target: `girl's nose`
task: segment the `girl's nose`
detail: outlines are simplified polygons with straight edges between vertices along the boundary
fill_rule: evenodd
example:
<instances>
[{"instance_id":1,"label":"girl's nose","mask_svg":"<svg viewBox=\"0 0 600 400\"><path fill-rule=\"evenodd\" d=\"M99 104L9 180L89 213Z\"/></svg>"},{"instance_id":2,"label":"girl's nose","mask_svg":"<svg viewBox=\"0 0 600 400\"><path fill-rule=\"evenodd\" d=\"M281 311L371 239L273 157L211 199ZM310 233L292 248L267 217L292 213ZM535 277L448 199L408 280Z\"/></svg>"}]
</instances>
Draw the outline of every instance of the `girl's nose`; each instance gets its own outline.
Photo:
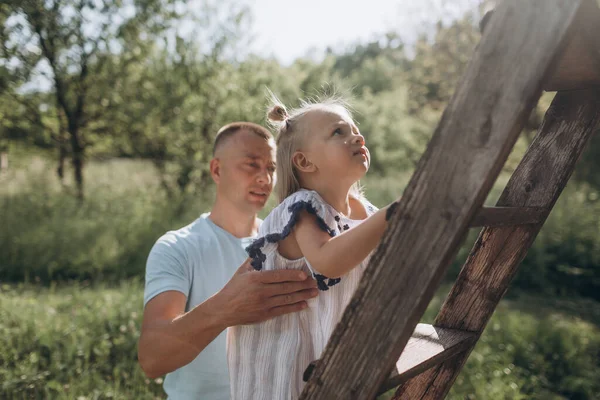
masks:
<instances>
[{"instance_id":1,"label":"girl's nose","mask_svg":"<svg viewBox=\"0 0 600 400\"><path fill-rule=\"evenodd\" d=\"M352 143L359 143L361 146L365 144L365 140L363 136L360 133L353 136Z\"/></svg>"}]
</instances>

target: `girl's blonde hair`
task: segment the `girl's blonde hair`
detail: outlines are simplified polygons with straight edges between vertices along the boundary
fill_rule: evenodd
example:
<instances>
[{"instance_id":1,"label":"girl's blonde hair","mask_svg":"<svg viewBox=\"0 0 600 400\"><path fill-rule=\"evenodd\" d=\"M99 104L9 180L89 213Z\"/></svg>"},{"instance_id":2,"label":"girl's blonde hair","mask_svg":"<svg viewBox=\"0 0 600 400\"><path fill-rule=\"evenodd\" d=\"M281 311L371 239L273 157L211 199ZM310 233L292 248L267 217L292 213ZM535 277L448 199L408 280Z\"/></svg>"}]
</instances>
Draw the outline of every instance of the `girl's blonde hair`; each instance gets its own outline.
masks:
<instances>
[{"instance_id":1,"label":"girl's blonde hair","mask_svg":"<svg viewBox=\"0 0 600 400\"><path fill-rule=\"evenodd\" d=\"M277 149L276 158L276 168L277 182L275 186L275 192L280 203L290 195L301 189L298 173L292 162L293 154L301 148L302 139L310 128L301 122L309 111L326 108L340 109L351 117L351 113L347 103L339 96L330 96L326 98L303 100L299 108L293 109L289 112L274 94L270 92L272 105L267 114L267 118L271 126L275 129ZM351 187L350 194L360 200L363 196L362 189L357 181Z\"/></svg>"}]
</instances>

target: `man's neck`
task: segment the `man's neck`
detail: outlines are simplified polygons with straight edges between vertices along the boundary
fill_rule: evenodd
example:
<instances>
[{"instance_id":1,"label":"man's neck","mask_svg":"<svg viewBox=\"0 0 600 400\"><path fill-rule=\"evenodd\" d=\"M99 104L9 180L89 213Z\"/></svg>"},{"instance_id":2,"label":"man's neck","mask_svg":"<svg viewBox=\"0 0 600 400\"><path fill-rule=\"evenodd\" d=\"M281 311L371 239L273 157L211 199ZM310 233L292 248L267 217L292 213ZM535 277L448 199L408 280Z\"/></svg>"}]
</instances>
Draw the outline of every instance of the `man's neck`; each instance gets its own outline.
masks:
<instances>
[{"instance_id":1,"label":"man's neck","mask_svg":"<svg viewBox=\"0 0 600 400\"><path fill-rule=\"evenodd\" d=\"M237 238L256 236L259 226L256 213L252 213L244 212L236 208L232 205L224 201L217 199L214 204L210 213L209 217L213 223L230 233Z\"/></svg>"}]
</instances>

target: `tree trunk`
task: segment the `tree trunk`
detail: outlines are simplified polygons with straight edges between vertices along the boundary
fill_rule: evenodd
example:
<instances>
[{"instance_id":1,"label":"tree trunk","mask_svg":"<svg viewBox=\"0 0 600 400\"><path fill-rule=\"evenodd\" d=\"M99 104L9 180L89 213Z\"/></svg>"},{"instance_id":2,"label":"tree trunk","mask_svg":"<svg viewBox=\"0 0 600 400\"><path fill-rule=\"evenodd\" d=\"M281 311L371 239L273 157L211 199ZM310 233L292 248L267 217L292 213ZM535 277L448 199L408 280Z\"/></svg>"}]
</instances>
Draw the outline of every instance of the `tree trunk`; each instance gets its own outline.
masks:
<instances>
[{"instance_id":1,"label":"tree trunk","mask_svg":"<svg viewBox=\"0 0 600 400\"><path fill-rule=\"evenodd\" d=\"M56 107L57 111L57 116L59 124L58 128L58 132L56 136L56 142L58 146L59 157L58 162L58 166L56 170L59 180L62 186L64 186L64 175L65 161L67 157L68 153L67 146L67 139L65 134L67 123L65 122L66 116L58 103Z\"/></svg>"},{"instance_id":2,"label":"tree trunk","mask_svg":"<svg viewBox=\"0 0 600 400\"><path fill-rule=\"evenodd\" d=\"M84 197L83 186L83 173L82 175L83 167L83 154L84 156L83 147L77 151L74 151L72 160L74 169L74 176L76 184L77 190L77 197L82 201Z\"/></svg>"},{"instance_id":3,"label":"tree trunk","mask_svg":"<svg viewBox=\"0 0 600 400\"><path fill-rule=\"evenodd\" d=\"M65 161L67 154L67 150L63 138L61 138L58 144L59 148L59 157L57 170L57 174L59 178L61 185L65 186L64 185L64 169Z\"/></svg>"},{"instance_id":4,"label":"tree trunk","mask_svg":"<svg viewBox=\"0 0 600 400\"><path fill-rule=\"evenodd\" d=\"M73 123L69 123L69 130L71 142L72 154L72 162L74 169L74 176L76 187L77 193L77 197L82 201L84 197L83 183L84 185L83 176L84 154L84 147L81 142L79 135L79 127Z\"/></svg>"}]
</instances>

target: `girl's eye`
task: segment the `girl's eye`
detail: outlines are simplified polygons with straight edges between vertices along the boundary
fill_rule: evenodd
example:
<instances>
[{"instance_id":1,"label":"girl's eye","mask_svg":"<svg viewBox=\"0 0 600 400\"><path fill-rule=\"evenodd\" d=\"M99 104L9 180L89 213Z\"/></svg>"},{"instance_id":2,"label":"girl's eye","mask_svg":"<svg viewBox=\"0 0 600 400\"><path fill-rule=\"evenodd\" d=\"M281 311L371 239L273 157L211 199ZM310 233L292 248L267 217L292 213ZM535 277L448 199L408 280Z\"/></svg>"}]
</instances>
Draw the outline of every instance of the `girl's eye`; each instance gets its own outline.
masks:
<instances>
[{"instance_id":1,"label":"girl's eye","mask_svg":"<svg viewBox=\"0 0 600 400\"><path fill-rule=\"evenodd\" d=\"M343 133L341 129L342 128L338 128L333 132L333 136L338 135L342 135Z\"/></svg>"}]
</instances>

